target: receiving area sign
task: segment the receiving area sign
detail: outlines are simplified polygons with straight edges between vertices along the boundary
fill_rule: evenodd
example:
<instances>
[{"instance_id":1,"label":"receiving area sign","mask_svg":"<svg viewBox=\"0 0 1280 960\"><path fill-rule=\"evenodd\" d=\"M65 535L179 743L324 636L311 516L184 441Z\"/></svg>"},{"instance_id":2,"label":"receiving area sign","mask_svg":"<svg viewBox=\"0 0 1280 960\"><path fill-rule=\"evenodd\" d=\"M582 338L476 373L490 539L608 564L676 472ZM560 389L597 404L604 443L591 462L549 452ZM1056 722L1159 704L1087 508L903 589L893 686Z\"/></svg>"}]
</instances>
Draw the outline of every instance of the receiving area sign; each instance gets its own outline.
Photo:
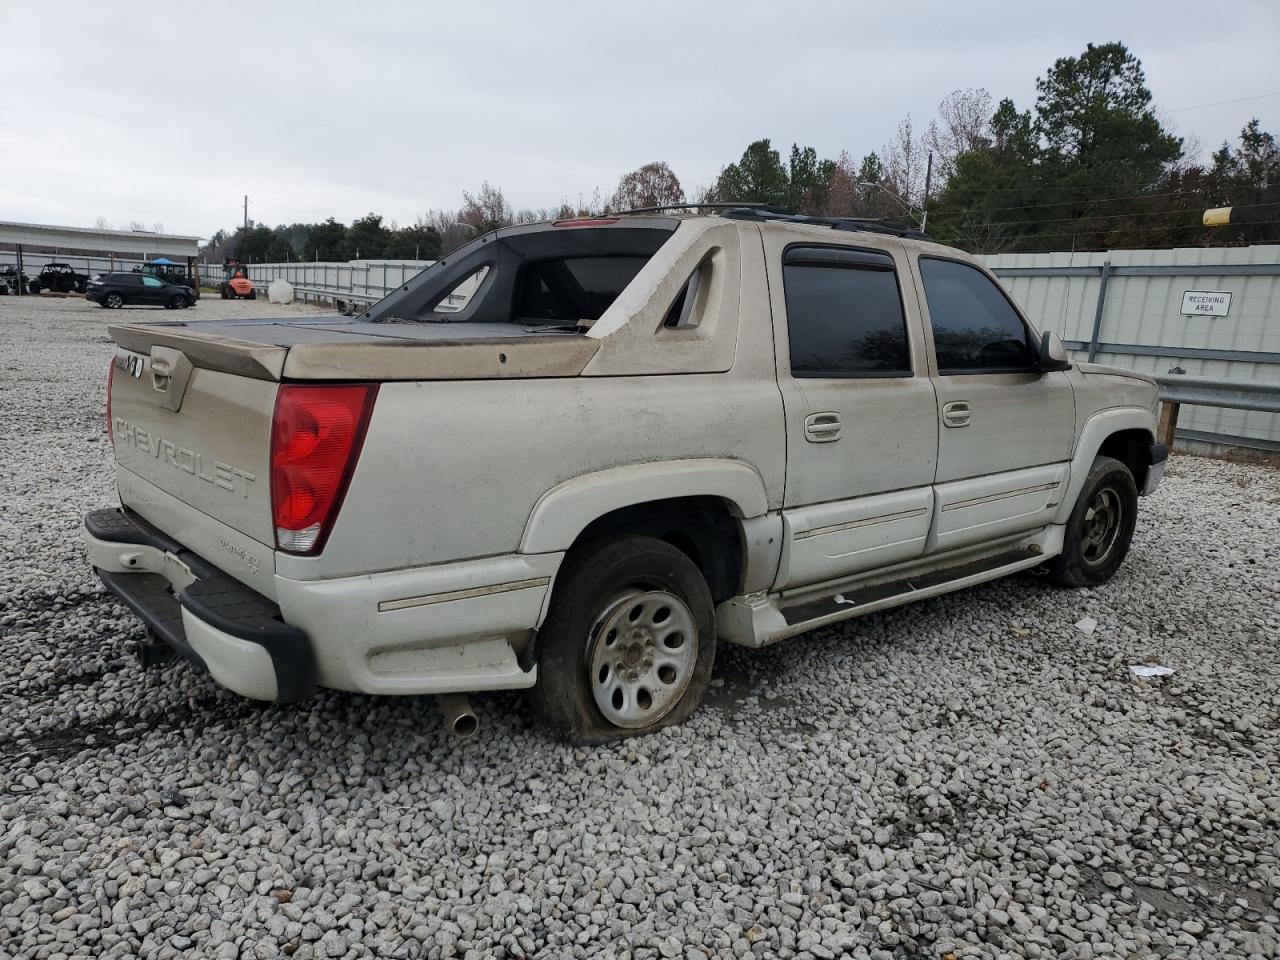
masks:
<instances>
[{"instance_id":1,"label":"receiving area sign","mask_svg":"<svg viewBox=\"0 0 1280 960\"><path fill-rule=\"evenodd\" d=\"M1181 315L1201 315L1219 317L1228 317L1232 296L1232 292L1212 291L1184 291L1182 298Z\"/></svg>"}]
</instances>

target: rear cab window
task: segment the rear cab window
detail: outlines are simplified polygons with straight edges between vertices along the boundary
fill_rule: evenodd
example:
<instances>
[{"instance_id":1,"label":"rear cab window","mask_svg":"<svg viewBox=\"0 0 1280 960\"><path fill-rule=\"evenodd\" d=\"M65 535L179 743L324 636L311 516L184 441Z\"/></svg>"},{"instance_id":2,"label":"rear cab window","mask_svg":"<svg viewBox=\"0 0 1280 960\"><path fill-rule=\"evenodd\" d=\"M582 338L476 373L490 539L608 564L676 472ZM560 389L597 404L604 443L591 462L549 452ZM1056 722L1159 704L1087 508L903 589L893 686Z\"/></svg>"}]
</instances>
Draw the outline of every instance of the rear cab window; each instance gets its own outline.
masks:
<instances>
[{"instance_id":1,"label":"rear cab window","mask_svg":"<svg viewBox=\"0 0 1280 960\"><path fill-rule=\"evenodd\" d=\"M840 247L793 245L783 253L783 277L791 371L796 378L848 378L909 377L913 374L908 333L899 280L893 259L888 253Z\"/></svg>"},{"instance_id":2,"label":"rear cab window","mask_svg":"<svg viewBox=\"0 0 1280 960\"><path fill-rule=\"evenodd\" d=\"M979 269L963 262L931 257L920 257L918 261L928 307L938 371L944 375L1032 370L1033 358L1030 330L1010 302L1003 289Z\"/></svg>"},{"instance_id":3,"label":"rear cab window","mask_svg":"<svg viewBox=\"0 0 1280 960\"><path fill-rule=\"evenodd\" d=\"M630 283L649 260L646 256L601 256L592 257L553 258L534 262L526 267L519 281L515 302L517 319L522 321L572 323L595 322Z\"/></svg>"}]
</instances>

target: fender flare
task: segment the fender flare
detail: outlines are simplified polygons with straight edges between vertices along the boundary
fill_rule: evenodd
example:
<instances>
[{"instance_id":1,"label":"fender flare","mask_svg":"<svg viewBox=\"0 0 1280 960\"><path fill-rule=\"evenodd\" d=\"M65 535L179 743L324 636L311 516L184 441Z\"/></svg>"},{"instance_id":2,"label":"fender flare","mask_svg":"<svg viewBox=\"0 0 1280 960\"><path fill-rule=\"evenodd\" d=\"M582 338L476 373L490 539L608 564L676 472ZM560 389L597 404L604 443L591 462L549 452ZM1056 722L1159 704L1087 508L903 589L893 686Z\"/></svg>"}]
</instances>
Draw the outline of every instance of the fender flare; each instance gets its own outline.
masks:
<instances>
[{"instance_id":1,"label":"fender flare","mask_svg":"<svg viewBox=\"0 0 1280 960\"><path fill-rule=\"evenodd\" d=\"M651 462L617 467L582 475L563 482L546 491L533 507L520 543L520 553L547 553L567 550L591 522L615 510L654 501L693 496L713 496L727 501L733 513L740 518L758 517L768 512L768 503L764 480L756 469L743 461L713 458Z\"/></svg>"},{"instance_id":2,"label":"fender flare","mask_svg":"<svg viewBox=\"0 0 1280 960\"><path fill-rule=\"evenodd\" d=\"M1154 442L1156 424L1154 414L1148 409L1136 405L1106 409L1093 414L1086 420L1076 443L1074 456L1071 461L1068 485L1054 518L1053 523L1063 524L1067 522L1088 476L1092 464L1105 440L1113 434L1124 430L1141 429L1150 434Z\"/></svg>"}]
</instances>

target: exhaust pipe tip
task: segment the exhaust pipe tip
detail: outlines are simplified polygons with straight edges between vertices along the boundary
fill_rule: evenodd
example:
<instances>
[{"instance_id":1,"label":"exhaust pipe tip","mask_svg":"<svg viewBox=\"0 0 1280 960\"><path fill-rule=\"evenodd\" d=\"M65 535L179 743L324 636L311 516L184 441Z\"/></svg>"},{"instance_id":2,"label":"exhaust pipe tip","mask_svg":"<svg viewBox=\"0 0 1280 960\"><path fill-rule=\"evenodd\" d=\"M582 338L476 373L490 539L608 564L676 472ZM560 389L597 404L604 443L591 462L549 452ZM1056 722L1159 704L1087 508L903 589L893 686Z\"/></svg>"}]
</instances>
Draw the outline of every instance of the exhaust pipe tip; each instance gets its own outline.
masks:
<instances>
[{"instance_id":1,"label":"exhaust pipe tip","mask_svg":"<svg viewBox=\"0 0 1280 960\"><path fill-rule=\"evenodd\" d=\"M478 729L478 719L465 695L453 693L437 695L436 700L437 706L442 716L445 727L457 737L465 739L475 734Z\"/></svg>"}]
</instances>

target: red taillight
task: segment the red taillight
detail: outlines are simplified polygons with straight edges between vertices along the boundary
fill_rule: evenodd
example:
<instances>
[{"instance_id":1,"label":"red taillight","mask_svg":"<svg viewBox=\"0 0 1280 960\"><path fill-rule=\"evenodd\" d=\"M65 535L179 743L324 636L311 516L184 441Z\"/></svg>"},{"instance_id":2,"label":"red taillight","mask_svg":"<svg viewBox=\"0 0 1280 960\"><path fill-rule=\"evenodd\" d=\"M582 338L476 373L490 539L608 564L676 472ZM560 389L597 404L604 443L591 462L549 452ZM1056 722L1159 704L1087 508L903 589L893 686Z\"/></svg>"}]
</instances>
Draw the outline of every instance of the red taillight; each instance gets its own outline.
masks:
<instances>
[{"instance_id":1,"label":"red taillight","mask_svg":"<svg viewBox=\"0 0 1280 960\"><path fill-rule=\"evenodd\" d=\"M553 222L553 226L573 228L580 227L589 227L613 224L618 222L618 218L595 217L597 218L582 218L559 220Z\"/></svg>"},{"instance_id":2,"label":"red taillight","mask_svg":"<svg viewBox=\"0 0 1280 960\"><path fill-rule=\"evenodd\" d=\"M293 553L310 554L321 551L336 516L360 452L377 392L376 384L342 385L321 385L283 384L278 391L272 425L271 448L271 493L277 548Z\"/></svg>"},{"instance_id":3,"label":"red taillight","mask_svg":"<svg viewBox=\"0 0 1280 960\"><path fill-rule=\"evenodd\" d=\"M114 377L115 361L114 356L109 366L108 381L106 395L106 425L109 442L113 443L112 400L112 390Z\"/></svg>"}]
</instances>

